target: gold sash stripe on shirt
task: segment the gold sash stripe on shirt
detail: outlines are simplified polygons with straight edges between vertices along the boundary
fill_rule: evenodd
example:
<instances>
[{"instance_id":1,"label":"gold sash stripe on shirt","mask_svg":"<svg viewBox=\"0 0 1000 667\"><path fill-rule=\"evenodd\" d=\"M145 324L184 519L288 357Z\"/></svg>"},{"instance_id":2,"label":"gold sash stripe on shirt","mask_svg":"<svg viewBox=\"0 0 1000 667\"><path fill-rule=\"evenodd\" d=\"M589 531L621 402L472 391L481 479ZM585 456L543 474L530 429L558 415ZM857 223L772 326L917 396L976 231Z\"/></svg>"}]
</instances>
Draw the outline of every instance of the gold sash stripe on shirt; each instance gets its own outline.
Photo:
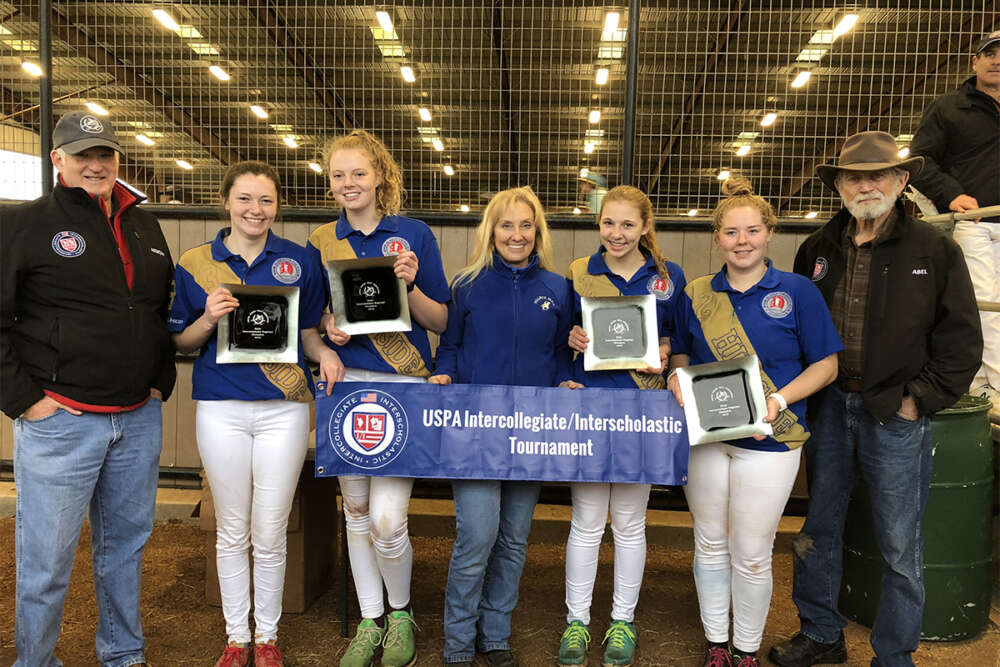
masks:
<instances>
[{"instance_id":1,"label":"gold sash stripe on shirt","mask_svg":"<svg viewBox=\"0 0 1000 667\"><path fill-rule=\"evenodd\" d=\"M430 373L419 351L406 336L404 332L384 332L367 336L373 346L386 363L392 367L397 374L419 377L429 377ZM313 232L309 242L320 251L324 266L330 260L356 259L357 255L347 239L338 239L336 235L336 223L331 223Z\"/></svg>"},{"instance_id":2,"label":"gold sash stripe on shirt","mask_svg":"<svg viewBox=\"0 0 1000 667\"><path fill-rule=\"evenodd\" d=\"M575 259L571 264L569 270L569 277L573 282L574 290L583 297L599 297L622 296L620 291L606 275L593 275L587 271L589 257ZM639 373L631 370L629 374L639 389L664 389L666 385L663 375L657 374Z\"/></svg>"},{"instance_id":3,"label":"gold sash stripe on shirt","mask_svg":"<svg viewBox=\"0 0 1000 667\"><path fill-rule=\"evenodd\" d=\"M190 273L199 286L208 294L224 283L241 284L241 280L226 263L217 261L212 258L211 243L206 243L184 253L178 264ZM287 401L309 402L311 398L304 370L298 364L286 363L259 363L258 365L265 378L281 391Z\"/></svg>"},{"instance_id":4,"label":"gold sash stripe on shirt","mask_svg":"<svg viewBox=\"0 0 1000 667\"><path fill-rule=\"evenodd\" d=\"M697 278L686 285L685 292L691 299L694 313L701 325L706 341L714 356L720 361L743 358L755 354L753 346L734 310L728 294L714 291L711 286L712 275ZM780 412L773 424L774 438L791 449L799 448L808 440L809 435L790 408ZM761 366L760 372L766 395L774 393L778 389Z\"/></svg>"}]
</instances>

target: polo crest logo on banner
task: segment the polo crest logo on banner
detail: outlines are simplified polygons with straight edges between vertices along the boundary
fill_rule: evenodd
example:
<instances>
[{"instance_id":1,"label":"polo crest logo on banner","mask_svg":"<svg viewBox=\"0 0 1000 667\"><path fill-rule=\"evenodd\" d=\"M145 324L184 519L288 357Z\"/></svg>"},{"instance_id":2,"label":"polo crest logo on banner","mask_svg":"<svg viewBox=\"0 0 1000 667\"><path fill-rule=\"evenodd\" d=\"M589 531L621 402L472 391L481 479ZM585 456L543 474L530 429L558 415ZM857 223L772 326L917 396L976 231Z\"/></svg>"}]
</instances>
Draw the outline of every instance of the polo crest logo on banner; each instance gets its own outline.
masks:
<instances>
[{"instance_id":1,"label":"polo crest logo on banner","mask_svg":"<svg viewBox=\"0 0 1000 667\"><path fill-rule=\"evenodd\" d=\"M329 425L329 441L338 457L351 465L370 470L383 467L395 459L403 450L407 442L408 428L406 414L400 402L387 392L378 390L354 391L339 401L333 409Z\"/></svg>"},{"instance_id":2,"label":"polo crest logo on banner","mask_svg":"<svg viewBox=\"0 0 1000 667\"><path fill-rule=\"evenodd\" d=\"M385 434L386 416L382 413L373 413L357 411L353 413L353 437L364 449L369 451L379 445L383 441Z\"/></svg>"}]
</instances>

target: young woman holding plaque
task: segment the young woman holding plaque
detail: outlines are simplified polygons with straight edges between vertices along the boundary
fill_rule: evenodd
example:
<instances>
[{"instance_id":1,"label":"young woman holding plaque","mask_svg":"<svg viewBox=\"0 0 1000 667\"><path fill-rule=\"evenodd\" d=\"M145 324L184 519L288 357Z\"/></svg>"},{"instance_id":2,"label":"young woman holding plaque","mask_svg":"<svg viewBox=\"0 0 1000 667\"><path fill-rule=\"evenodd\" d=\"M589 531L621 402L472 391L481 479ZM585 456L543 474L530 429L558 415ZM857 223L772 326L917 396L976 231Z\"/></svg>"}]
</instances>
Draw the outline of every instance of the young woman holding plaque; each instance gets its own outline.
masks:
<instances>
[{"instance_id":1,"label":"young woman holding plaque","mask_svg":"<svg viewBox=\"0 0 1000 667\"><path fill-rule=\"evenodd\" d=\"M485 210L469 265L459 272L453 284L448 324L437 352L436 374L428 379L432 384L493 384L551 387L572 378L571 355L567 342L572 317L573 301L566 278L551 272L551 240L541 204L530 187L518 187L495 194ZM533 512L541 486L539 482L472 480L452 481L457 531L446 587L444 621L445 638L444 659L447 665L472 665L478 648L491 667L512 667L518 663L509 646L511 616L516 604Z\"/></svg>"},{"instance_id":2,"label":"young woman holding plaque","mask_svg":"<svg viewBox=\"0 0 1000 667\"><path fill-rule=\"evenodd\" d=\"M559 665L585 665L591 636L589 630L591 603L596 576L599 548L610 509L615 548L614 593L610 625L604 636L604 665L629 665L633 661L638 641L634 615L642 580L646 554L645 521L650 484L573 483L572 488L572 519L566 554L566 597L568 625L562 636L558 655ZM590 340L580 325L572 327L568 345L579 352L575 364L575 379L584 386L615 388L664 389L663 369L670 352L669 338L673 327L674 300L686 284L681 267L665 259L656 241L652 204L646 195L632 186L617 186L606 193L597 217L601 247L595 254L574 260L569 271L574 293L575 321L581 321L581 297L651 295L656 298L657 329L659 334L661 367L630 370L584 371L582 354Z\"/></svg>"},{"instance_id":3,"label":"young woman holding plaque","mask_svg":"<svg viewBox=\"0 0 1000 667\"><path fill-rule=\"evenodd\" d=\"M275 169L261 162L240 162L226 170L219 194L230 223L211 241L183 253L175 272L175 296L167 322L179 352L199 352L193 368L193 398L197 400L196 429L198 448L213 497L217 530L216 559L228 643L216 667L243 667L252 656L257 667L279 667L282 663L276 640L284 585L287 519L308 446L309 408L314 386L304 357L319 361L323 377L337 374L340 361L323 343L317 331L325 299L325 278L320 266L304 248L269 231L279 211L280 180ZM258 305L278 315L278 327L253 330L264 341L242 340L237 333L222 343L253 348L286 344L280 332L290 326L300 331L297 363L216 363L219 320L231 316L231 330L255 321L249 311L250 295L243 295L244 304L221 284L298 287L298 321L281 322L287 315L287 300L252 297L267 302ZM253 646L249 624L250 596L249 544L253 545L253 598L255 629Z\"/></svg>"},{"instance_id":4,"label":"young woman holding plaque","mask_svg":"<svg viewBox=\"0 0 1000 667\"><path fill-rule=\"evenodd\" d=\"M806 277L777 270L765 255L778 219L769 203L754 193L748 180L730 177L721 187L726 196L713 213L714 238L726 263L715 276L704 276L689 283L679 300L670 368L737 358L756 353L760 361L768 414L765 419L772 424L776 435L697 445L691 448L686 496L694 521L694 574L702 622L708 643L705 667L755 667L772 592L771 554L778 523L796 477L802 444L810 437L805 422L805 398L834 381L837 373L837 352L843 348L821 294ZM683 406L678 379L671 373L668 385ZM730 605L733 610L732 651L729 646Z\"/></svg>"},{"instance_id":5,"label":"young woman holding plaque","mask_svg":"<svg viewBox=\"0 0 1000 667\"><path fill-rule=\"evenodd\" d=\"M430 375L431 355L427 329L441 334L447 325L449 292L437 243L426 223L399 215L403 191L401 170L383 143L368 132L357 130L328 142L323 156L330 180L330 192L341 209L340 218L319 228L310 236L308 247L325 266L327 261L396 255L393 273L405 281L412 324L411 331L349 336L336 326L346 313L325 314L321 329L346 369L336 380L375 382L425 382ZM413 558L407 524L412 478L348 475L339 477L347 529L347 546L362 618L355 635L340 662L341 667L368 667L381 646L383 667L402 667L415 661L415 626L410 605L410 587ZM386 616L383 604L383 584L387 592L390 611Z\"/></svg>"}]
</instances>

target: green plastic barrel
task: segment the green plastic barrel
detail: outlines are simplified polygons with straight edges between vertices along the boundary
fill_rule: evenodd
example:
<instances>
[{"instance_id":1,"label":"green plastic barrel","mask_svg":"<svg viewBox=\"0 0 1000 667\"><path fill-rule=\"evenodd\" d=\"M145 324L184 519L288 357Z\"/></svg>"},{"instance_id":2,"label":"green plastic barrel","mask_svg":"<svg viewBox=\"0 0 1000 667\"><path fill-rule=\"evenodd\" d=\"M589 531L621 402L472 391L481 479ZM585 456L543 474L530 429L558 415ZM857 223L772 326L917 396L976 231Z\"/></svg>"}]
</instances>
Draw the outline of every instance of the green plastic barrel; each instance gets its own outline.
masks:
<instances>
[{"instance_id":1,"label":"green plastic barrel","mask_svg":"<svg viewBox=\"0 0 1000 667\"><path fill-rule=\"evenodd\" d=\"M931 641L951 641L974 637L985 629L989 621L991 582L993 451L988 414L991 405L983 398L963 396L954 406L935 415L931 422L933 445L933 469L931 486L923 524L926 598L921 637ZM874 622L878 606L883 564L872 530L870 495L864 481L860 481L849 506L844 537L844 570L839 601L841 612L850 619L868 627Z\"/></svg>"}]
</instances>

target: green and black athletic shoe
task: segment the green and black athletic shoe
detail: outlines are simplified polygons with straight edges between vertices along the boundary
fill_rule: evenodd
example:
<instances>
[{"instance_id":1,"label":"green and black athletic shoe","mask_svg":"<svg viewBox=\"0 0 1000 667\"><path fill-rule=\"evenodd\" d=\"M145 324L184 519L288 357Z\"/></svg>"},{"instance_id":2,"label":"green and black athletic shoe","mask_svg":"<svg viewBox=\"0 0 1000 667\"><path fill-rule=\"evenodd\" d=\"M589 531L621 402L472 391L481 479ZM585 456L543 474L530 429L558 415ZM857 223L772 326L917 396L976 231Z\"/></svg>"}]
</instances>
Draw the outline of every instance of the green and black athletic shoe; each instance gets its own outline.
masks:
<instances>
[{"instance_id":1,"label":"green and black athletic shoe","mask_svg":"<svg viewBox=\"0 0 1000 667\"><path fill-rule=\"evenodd\" d=\"M568 666L581 665L586 663L588 650L591 637L588 627L578 620L573 620L567 627L562 635L558 656L559 665Z\"/></svg>"},{"instance_id":2,"label":"green and black athletic shoe","mask_svg":"<svg viewBox=\"0 0 1000 667\"><path fill-rule=\"evenodd\" d=\"M604 637L602 644L607 644L603 660L604 667L618 667L631 665L634 659L637 643L637 635L634 623L613 619Z\"/></svg>"}]
</instances>

